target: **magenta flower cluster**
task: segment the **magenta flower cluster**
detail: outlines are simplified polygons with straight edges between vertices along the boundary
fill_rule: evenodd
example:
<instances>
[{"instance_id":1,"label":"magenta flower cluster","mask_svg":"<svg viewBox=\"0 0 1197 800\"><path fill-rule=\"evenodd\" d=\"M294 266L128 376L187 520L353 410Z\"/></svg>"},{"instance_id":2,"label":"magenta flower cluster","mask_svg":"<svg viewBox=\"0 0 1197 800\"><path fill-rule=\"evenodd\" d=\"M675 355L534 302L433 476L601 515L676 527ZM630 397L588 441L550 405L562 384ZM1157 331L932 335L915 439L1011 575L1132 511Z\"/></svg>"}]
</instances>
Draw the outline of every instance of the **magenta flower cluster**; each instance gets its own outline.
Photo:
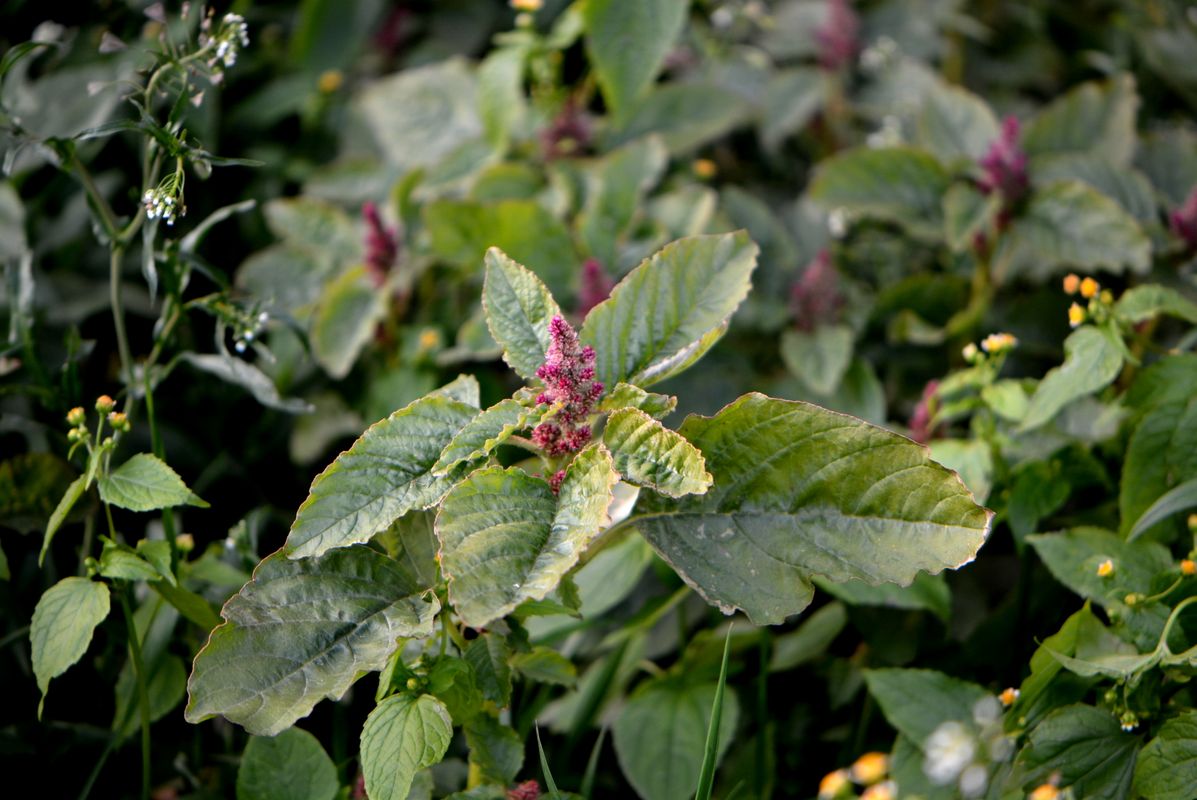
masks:
<instances>
[{"instance_id":1,"label":"magenta flower cluster","mask_svg":"<svg viewBox=\"0 0 1197 800\"><path fill-rule=\"evenodd\" d=\"M854 59L859 48L859 20L847 0L830 0L825 21L814 32L818 53L819 63L825 70L836 71L850 64Z\"/></svg>"},{"instance_id":2,"label":"magenta flower cluster","mask_svg":"<svg viewBox=\"0 0 1197 800\"><path fill-rule=\"evenodd\" d=\"M380 287L384 284L387 275L397 260L399 244L396 229L384 225L376 205L372 202L365 202L362 207L362 213L367 229L365 241L365 264L367 271L376 287Z\"/></svg>"},{"instance_id":3,"label":"magenta flower cluster","mask_svg":"<svg viewBox=\"0 0 1197 800\"><path fill-rule=\"evenodd\" d=\"M551 457L579 451L591 438L591 430L586 421L594 411L595 405L603 390L603 383L595 381L595 353L592 347L581 347L576 331L559 315L550 320L549 329L551 341L544 364L535 373L544 383L546 388L537 398L538 403L544 405L560 405L560 409L553 418L539 424L533 431L532 440Z\"/></svg>"},{"instance_id":4,"label":"magenta flower cluster","mask_svg":"<svg viewBox=\"0 0 1197 800\"><path fill-rule=\"evenodd\" d=\"M997 192L1001 194L1007 209L1023 198L1029 188L1029 180L1027 168L1027 156L1019 144L1020 132L1020 123L1016 117L1010 115L1004 119L999 137L994 141L979 162L984 174L979 183L979 187L987 194Z\"/></svg>"},{"instance_id":5,"label":"magenta flower cluster","mask_svg":"<svg viewBox=\"0 0 1197 800\"><path fill-rule=\"evenodd\" d=\"M1172 232L1186 243L1188 250L1197 250L1197 186L1191 192L1184 203L1169 215L1170 227Z\"/></svg>"},{"instance_id":6,"label":"magenta flower cluster","mask_svg":"<svg viewBox=\"0 0 1197 800\"><path fill-rule=\"evenodd\" d=\"M814 330L819 324L835 322L844 303L844 298L839 288L839 279L828 250L822 249L791 288L790 307L797 328L808 332Z\"/></svg>"}]
</instances>

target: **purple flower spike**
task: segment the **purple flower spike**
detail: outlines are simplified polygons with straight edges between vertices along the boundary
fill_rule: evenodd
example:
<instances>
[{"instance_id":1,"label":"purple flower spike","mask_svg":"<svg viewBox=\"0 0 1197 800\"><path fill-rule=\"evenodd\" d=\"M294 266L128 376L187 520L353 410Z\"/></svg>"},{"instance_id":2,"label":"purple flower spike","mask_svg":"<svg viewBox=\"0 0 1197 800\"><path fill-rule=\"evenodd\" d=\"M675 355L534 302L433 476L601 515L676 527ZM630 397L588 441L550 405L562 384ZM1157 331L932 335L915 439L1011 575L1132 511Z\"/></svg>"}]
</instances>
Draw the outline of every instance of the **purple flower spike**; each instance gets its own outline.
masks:
<instances>
[{"instance_id":1,"label":"purple flower spike","mask_svg":"<svg viewBox=\"0 0 1197 800\"><path fill-rule=\"evenodd\" d=\"M374 202L365 202L361 208L367 227L365 246L366 251L365 264L368 272L376 286L381 287L385 282L386 277L398 258L398 239L396 229L385 226Z\"/></svg>"},{"instance_id":2,"label":"purple flower spike","mask_svg":"<svg viewBox=\"0 0 1197 800\"><path fill-rule=\"evenodd\" d=\"M1197 250L1197 187L1194 187L1183 204L1169 215L1170 227L1173 234L1184 241L1190 251Z\"/></svg>"},{"instance_id":3,"label":"purple flower spike","mask_svg":"<svg viewBox=\"0 0 1197 800\"><path fill-rule=\"evenodd\" d=\"M935 437L936 431L932 426L933 406L940 382L932 380L926 384L920 400L913 412L910 420L911 438L922 444L927 444Z\"/></svg>"},{"instance_id":4,"label":"purple flower spike","mask_svg":"<svg viewBox=\"0 0 1197 800\"><path fill-rule=\"evenodd\" d=\"M591 429L584 421L592 414L603 389L603 384L594 380L595 372L595 353L592 347L581 347L576 332L562 316L555 316L549 323L550 343L545 362L536 372L547 388L536 398L540 405L560 405L560 409L552 419L538 425L533 431L532 440L551 457L578 451L591 440Z\"/></svg>"},{"instance_id":5,"label":"purple flower spike","mask_svg":"<svg viewBox=\"0 0 1197 800\"><path fill-rule=\"evenodd\" d=\"M984 174L979 183L981 190L987 194L997 192L1002 195L1006 211L1024 197L1029 188L1029 181L1027 169L1027 156L1019 144L1020 132L1020 123L1016 117L1010 115L1004 119L999 137L994 141L979 162Z\"/></svg>"},{"instance_id":6,"label":"purple flower spike","mask_svg":"<svg viewBox=\"0 0 1197 800\"><path fill-rule=\"evenodd\" d=\"M851 7L849 0L829 0L826 20L814 33L818 51L819 63L825 70L836 71L850 64L855 57L859 48L859 19Z\"/></svg>"},{"instance_id":7,"label":"purple flower spike","mask_svg":"<svg viewBox=\"0 0 1197 800\"><path fill-rule=\"evenodd\" d=\"M839 289L839 278L831 259L830 252L825 249L820 251L791 289L791 311L796 325L800 330L811 331L819 324L833 322L844 304L844 298Z\"/></svg>"},{"instance_id":8,"label":"purple flower spike","mask_svg":"<svg viewBox=\"0 0 1197 800\"><path fill-rule=\"evenodd\" d=\"M598 259L590 258L583 263L581 277L581 282L578 300L578 316L583 317L595 306L607 299L615 283L606 272Z\"/></svg>"}]
</instances>

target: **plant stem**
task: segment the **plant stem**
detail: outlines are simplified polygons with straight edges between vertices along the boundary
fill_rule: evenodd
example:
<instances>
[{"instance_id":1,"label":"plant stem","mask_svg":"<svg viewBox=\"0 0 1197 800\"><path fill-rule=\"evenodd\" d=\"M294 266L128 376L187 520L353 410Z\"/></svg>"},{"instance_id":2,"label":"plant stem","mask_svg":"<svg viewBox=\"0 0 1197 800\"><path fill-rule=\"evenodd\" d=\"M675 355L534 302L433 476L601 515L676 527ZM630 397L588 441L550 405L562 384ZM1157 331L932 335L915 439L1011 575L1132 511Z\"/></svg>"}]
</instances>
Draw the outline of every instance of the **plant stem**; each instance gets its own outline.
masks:
<instances>
[{"instance_id":1,"label":"plant stem","mask_svg":"<svg viewBox=\"0 0 1197 800\"><path fill-rule=\"evenodd\" d=\"M128 645L137 683L140 715L142 762L142 800L150 798L151 776L150 712L147 680L141 650L139 636L128 596L130 590L127 586L118 593L126 621L128 632Z\"/></svg>"},{"instance_id":2,"label":"plant stem","mask_svg":"<svg viewBox=\"0 0 1197 800\"><path fill-rule=\"evenodd\" d=\"M73 144L70 148L70 167L75 173L82 184L87 195L100 217L100 221L113 247L119 246L120 232L117 224L115 215L107 201L100 192L90 173L80 160Z\"/></svg>"},{"instance_id":3,"label":"plant stem","mask_svg":"<svg viewBox=\"0 0 1197 800\"><path fill-rule=\"evenodd\" d=\"M117 244L111 249L110 264L110 299L121 364L122 377L129 392L126 402L131 398L133 380L132 376L133 364L125 327L121 297L121 264L124 252L122 245Z\"/></svg>"}]
</instances>

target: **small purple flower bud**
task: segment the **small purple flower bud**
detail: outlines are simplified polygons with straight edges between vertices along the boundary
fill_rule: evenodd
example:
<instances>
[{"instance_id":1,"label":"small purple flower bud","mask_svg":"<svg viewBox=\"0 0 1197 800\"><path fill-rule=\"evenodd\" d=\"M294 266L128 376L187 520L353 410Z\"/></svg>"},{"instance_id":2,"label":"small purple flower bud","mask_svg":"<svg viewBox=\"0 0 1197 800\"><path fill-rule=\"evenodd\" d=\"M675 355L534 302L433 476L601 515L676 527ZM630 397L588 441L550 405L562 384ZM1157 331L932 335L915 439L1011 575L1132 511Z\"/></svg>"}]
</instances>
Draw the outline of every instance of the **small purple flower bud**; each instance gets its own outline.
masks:
<instances>
[{"instance_id":1,"label":"small purple flower bud","mask_svg":"<svg viewBox=\"0 0 1197 800\"><path fill-rule=\"evenodd\" d=\"M817 46L820 66L827 71L836 71L850 64L855 57L859 48L859 19L851 7L849 0L829 0L826 17L822 25L815 30L814 34Z\"/></svg>"},{"instance_id":2,"label":"small purple flower bud","mask_svg":"<svg viewBox=\"0 0 1197 800\"><path fill-rule=\"evenodd\" d=\"M1170 228L1173 234L1184 241L1189 251L1197 250L1197 187L1194 187L1183 204L1169 215Z\"/></svg>"},{"instance_id":3,"label":"small purple flower bud","mask_svg":"<svg viewBox=\"0 0 1197 800\"><path fill-rule=\"evenodd\" d=\"M939 381L931 380L926 384L921 397L912 414L909 424L912 439L921 444L926 444L934 438L936 431L932 426L933 406L936 393L939 387Z\"/></svg>"},{"instance_id":4,"label":"small purple flower bud","mask_svg":"<svg viewBox=\"0 0 1197 800\"><path fill-rule=\"evenodd\" d=\"M591 309L608 298L615 283L607 274L599 260L594 258L589 258L582 264L581 282L578 299L578 306L577 313L579 317L585 317Z\"/></svg>"},{"instance_id":5,"label":"small purple flower bud","mask_svg":"<svg viewBox=\"0 0 1197 800\"><path fill-rule=\"evenodd\" d=\"M386 276L397 260L399 245L396 229L384 225L376 205L372 202L365 202L361 208L367 227L365 242L365 263L367 271L377 288L385 283Z\"/></svg>"},{"instance_id":6,"label":"small purple flower bud","mask_svg":"<svg viewBox=\"0 0 1197 800\"><path fill-rule=\"evenodd\" d=\"M588 149L593 137L593 132L590 116L573 100L569 100L549 125L540 132L541 145L544 159L550 161L560 158L579 155Z\"/></svg>"},{"instance_id":7,"label":"small purple flower bud","mask_svg":"<svg viewBox=\"0 0 1197 800\"><path fill-rule=\"evenodd\" d=\"M561 406L553 418L538 425L533 431L532 440L549 455L556 456L579 450L591 439L591 430L585 422L594 411L595 405L603 391L603 384L593 380L595 373L595 353L592 347L581 347L576 332L562 316L555 316L549 323L550 343L545 362L536 372L547 388L537 398L538 404Z\"/></svg>"},{"instance_id":8,"label":"small purple flower bud","mask_svg":"<svg viewBox=\"0 0 1197 800\"><path fill-rule=\"evenodd\" d=\"M529 780L518 785L514 788L508 791L506 795L506 800L539 800L540 796L540 788L538 782L534 780ZM558 475L564 476L564 472L559 472Z\"/></svg>"},{"instance_id":9,"label":"small purple flower bud","mask_svg":"<svg viewBox=\"0 0 1197 800\"><path fill-rule=\"evenodd\" d=\"M1023 198L1029 189L1029 179L1027 169L1027 156L1019 144L1020 124L1016 117L1010 115L1004 119L999 137L992 142L988 150L979 163L984 173L979 182L979 188L987 194L997 192L1002 194L1004 211L1008 212L1010 208Z\"/></svg>"},{"instance_id":10,"label":"small purple flower bud","mask_svg":"<svg viewBox=\"0 0 1197 800\"><path fill-rule=\"evenodd\" d=\"M829 251L825 249L819 252L792 287L790 300L791 312L797 328L809 332L820 324L834 322L845 302L842 294L839 289L839 278L831 259Z\"/></svg>"}]
</instances>

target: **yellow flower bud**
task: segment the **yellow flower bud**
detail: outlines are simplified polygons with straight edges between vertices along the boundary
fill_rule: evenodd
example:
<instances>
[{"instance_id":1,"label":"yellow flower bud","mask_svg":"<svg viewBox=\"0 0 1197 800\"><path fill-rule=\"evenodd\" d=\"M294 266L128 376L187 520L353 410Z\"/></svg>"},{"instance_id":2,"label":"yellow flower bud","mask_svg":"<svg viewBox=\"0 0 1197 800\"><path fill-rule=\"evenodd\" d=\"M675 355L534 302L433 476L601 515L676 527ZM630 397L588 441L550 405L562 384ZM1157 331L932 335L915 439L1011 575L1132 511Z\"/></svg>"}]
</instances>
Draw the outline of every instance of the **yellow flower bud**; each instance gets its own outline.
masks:
<instances>
[{"instance_id":1,"label":"yellow flower bud","mask_svg":"<svg viewBox=\"0 0 1197 800\"><path fill-rule=\"evenodd\" d=\"M1108 290L1102 290L1099 296L1101 302L1106 305L1112 305L1114 302L1114 296L1112 292Z\"/></svg>"},{"instance_id":2,"label":"yellow flower bud","mask_svg":"<svg viewBox=\"0 0 1197 800\"><path fill-rule=\"evenodd\" d=\"M95 410L102 414L106 414L115 408L115 402L109 395L102 395L95 401Z\"/></svg>"},{"instance_id":3,"label":"yellow flower bud","mask_svg":"<svg viewBox=\"0 0 1197 800\"><path fill-rule=\"evenodd\" d=\"M1135 593L1129 593L1124 598L1124 603L1129 606L1133 606L1140 602L1143 598L1142 595Z\"/></svg>"},{"instance_id":4,"label":"yellow flower bud","mask_svg":"<svg viewBox=\"0 0 1197 800\"><path fill-rule=\"evenodd\" d=\"M824 776L819 785L818 797L822 800L830 800L837 797L847 789L850 783L848 771L844 769L838 769Z\"/></svg>"},{"instance_id":5,"label":"yellow flower bud","mask_svg":"<svg viewBox=\"0 0 1197 800\"><path fill-rule=\"evenodd\" d=\"M1079 289L1080 283L1080 278L1075 274L1068 274L1063 280L1063 290L1070 295L1076 294Z\"/></svg>"},{"instance_id":6,"label":"yellow flower bud","mask_svg":"<svg viewBox=\"0 0 1197 800\"><path fill-rule=\"evenodd\" d=\"M84 424L86 417L85 410L81 407L75 407L70 410L66 418L67 422L72 426L79 426Z\"/></svg>"},{"instance_id":7,"label":"yellow flower bud","mask_svg":"<svg viewBox=\"0 0 1197 800\"><path fill-rule=\"evenodd\" d=\"M1197 533L1197 513L1189 515L1187 521L1187 525L1190 531L1190 532Z\"/></svg>"},{"instance_id":8,"label":"yellow flower bud","mask_svg":"<svg viewBox=\"0 0 1197 800\"><path fill-rule=\"evenodd\" d=\"M1114 572L1114 565L1111 559L1107 558L1098 565L1096 572L1098 576L1103 578L1111 576Z\"/></svg>"},{"instance_id":9,"label":"yellow flower bud","mask_svg":"<svg viewBox=\"0 0 1197 800\"><path fill-rule=\"evenodd\" d=\"M1086 312L1080 305L1074 302L1070 307L1068 311L1068 315L1070 326L1075 328L1084 322L1086 318Z\"/></svg>"},{"instance_id":10,"label":"yellow flower bud","mask_svg":"<svg viewBox=\"0 0 1197 800\"><path fill-rule=\"evenodd\" d=\"M129 431L130 427L127 416L124 412L119 412L113 411L108 414L107 418L109 423L115 430L123 432Z\"/></svg>"},{"instance_id":11,"label":"yellow flower bud","mask_svg":"<svg viewBox=\"0 0 1197 800\"><path fill-rule=\"evenodd\" d=\"M693 173L698 177L705 180L713 178L717 173L717 166L715 162L709 159L701 158L694 161L692 165Z\"/></svg>"},{"instance_id":12,"label":"yellow flower bud","mask_svg":"<svg viewBox=\"0 0 1197 800\"><path fill-rule=\"evenodd\" d=\"M195 548L195 543L193 535L188 533L180 533L176 539L176 545L178 550L183 553L191 552Z\"/></svg>"},{"instance_id":13,"label":"yellow flower bud","mask_svg":"<svg viewBox=\"0 0 1197 800\"><path fill-rule=\"evenodd\" d=\"M1098 295L1100 288L1099 283L1091 277L1086 277L1080 282L1079 291L1083 298L1090 299Z\"/></svg>"},{"instance_id":14,"label":"yellow flower bud","mask_svg":"<svg viewBox=\"0 0 1197 800\"><path fill-rule=\"evenodd\" d=\"M860 795L860 800L895 800L897 796L896 789L896 784L892 781L886 781L869 787Z\"/></svg>"},{"instance_id":15,"label":"yellow flower bud","mask_svg":"<svg viewBox=\"0 0 1197 800\"><path fill-rule=\"evenodd\" d=\"M1046 783L1039 786L1030 793L1027 800L1058 800L1060 793L1059 789L1050 783Z\"/></svg>"},{"instance_id":16,"label":"yellow flower bud","mask_svg":"<svg viewBox=\"0 0 1197 800\"><path fill-rule=\"evenodd\" d=\"M1019 688L1008 687L999 694L999 699L1004 707L1010 707L1018 698L1020 694Z\"/></svg>"},{"instance_id":17,"label":"yellow flower bud","mask_svg":"<svg viewBox=\"0 0 1197 800\"><path fill-rule=\"evenodd\" d=\"M850 768L850 775L855 782L862 784L873 784L884 778L888 770L888 756L880 752L871 752L863 755L854 762Z\"/></svg>"},{"instance_id":18,"label":"yellow flower bud","mask_svg":"<svg viewBox=\"0 0 1197 800\"><path fill-rule=\"evenodd\" d=\"M1182 573L1187 576L1191 576L1197 573L1197 562L1191 559L1185 559L1180 562L1180 569Z\"/></svg>"},{"instance_id":19,"label":"yellow flower bud","mask_svg":"<svg viewBox=\"0 0 1197 800\"><path fill-rule=\"evenodd\" d=\"M510 6L516 10L526 12L534 12L540 10L543 5L543 0L510 0Z\"/></svg>"},{"instance_id":20,"label":"yellow flower bud","mask_svg":"<svg viewBox=\"0 0 1197 800\"><path fill-rule=\"evenodd\" d=\"M1017 344L1017 338L1007 332L989 334L981 343L981 348L986 352L992 354L996 354L1008 351L1014 348Z\"/></svg>"},{"instance_id":21,"label":"yellow flower bud","mask_svg":"<svg viewBox=\"0 0 1197 800\"><path fill-rule=\"evenodd\" d=\"M323 72L319 77L317 85L320 92L324 94L330 94L335 92L340 89L344 82L344 74L339 70L332 69Z\"/></svg>"},{"instance_id":22,"label":"yellow flower bud","mask_svg":"<svg viewBox=\"0 0 1197 800\"><path fill-rule=\"evenodd\" d=\"M979 355L979 352L976 344L969 342L962 350L962 355L965 361L969 363L974 363Z\"/></svg>"}]
</instances>

